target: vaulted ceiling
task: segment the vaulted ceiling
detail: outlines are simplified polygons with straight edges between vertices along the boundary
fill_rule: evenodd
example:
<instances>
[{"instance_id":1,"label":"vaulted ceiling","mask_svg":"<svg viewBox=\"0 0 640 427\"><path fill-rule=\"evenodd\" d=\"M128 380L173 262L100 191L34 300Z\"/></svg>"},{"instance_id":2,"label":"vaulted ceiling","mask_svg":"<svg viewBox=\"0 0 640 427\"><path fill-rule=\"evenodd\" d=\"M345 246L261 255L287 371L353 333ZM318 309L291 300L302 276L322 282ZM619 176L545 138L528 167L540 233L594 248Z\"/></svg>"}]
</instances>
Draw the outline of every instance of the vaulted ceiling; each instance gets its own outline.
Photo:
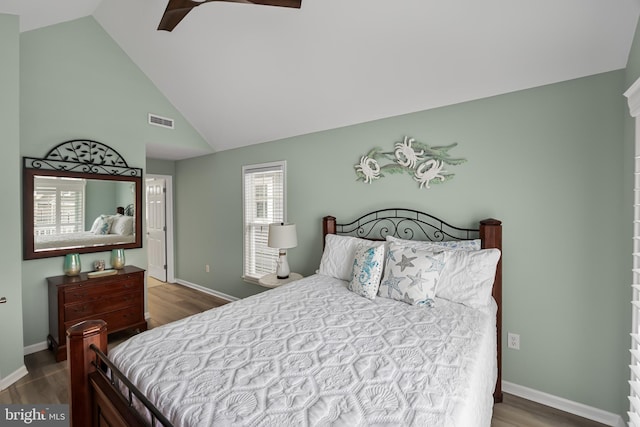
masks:
<instances>
[{"instance_id":1,"label":"vaulted ceiling","mask_svg":"<svg viewBox=\"0 0 640 427\"><path fill-rule=\"evenodd\" d=\"M92 15L214 149L218 151L389 117L624 68L626 64L640 11L639 0L483 0L303 0L301 9L226 2L212 2L198 6L171 32L157 30L168 0L0 0L0 13L20 14L22 31ZM181 158L179 151L159 157Z\"/></svg>"}]
</instances>

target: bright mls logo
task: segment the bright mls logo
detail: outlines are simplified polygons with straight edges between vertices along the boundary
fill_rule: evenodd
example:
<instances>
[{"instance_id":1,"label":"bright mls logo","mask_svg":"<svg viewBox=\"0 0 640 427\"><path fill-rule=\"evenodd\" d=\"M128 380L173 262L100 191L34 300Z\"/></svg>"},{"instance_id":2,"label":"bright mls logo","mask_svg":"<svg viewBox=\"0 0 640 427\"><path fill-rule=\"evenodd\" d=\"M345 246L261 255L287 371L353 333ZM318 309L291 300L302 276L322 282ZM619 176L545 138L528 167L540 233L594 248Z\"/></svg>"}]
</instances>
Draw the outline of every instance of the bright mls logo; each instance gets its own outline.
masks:
<instances>
[{"instance_id":1,"label":"bright mls logo","mask_svg":"<svg viewBox=\"0 0 640 427\"><path fill-rule=\"evenodd\" d=\"M69 410L69 405L0 405L0 426L22 426L29 425L47 427L69 427L69 418L68 414Z\"/></svg>"}]
</instances>

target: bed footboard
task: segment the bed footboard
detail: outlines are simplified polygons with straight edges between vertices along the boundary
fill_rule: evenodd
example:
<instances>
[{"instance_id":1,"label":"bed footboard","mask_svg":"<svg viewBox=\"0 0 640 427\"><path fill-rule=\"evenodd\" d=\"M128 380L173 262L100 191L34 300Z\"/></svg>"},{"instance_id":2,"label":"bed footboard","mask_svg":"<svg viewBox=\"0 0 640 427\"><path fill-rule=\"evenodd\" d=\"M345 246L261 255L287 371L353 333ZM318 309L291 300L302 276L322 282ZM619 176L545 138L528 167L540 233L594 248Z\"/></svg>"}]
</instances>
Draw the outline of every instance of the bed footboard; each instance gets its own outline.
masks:
<instances>
[{"instance_id":1,"label":"bed footboard","mask_svg":"<svg viewBox=\"0 0 640 427\"><path fill-rule=\"evenodd\" d=\"M107 351L107 327L106 322L99 320L90 320L75 325L67 330L67 354L69 377L69 398L71 425L77 427L94 425L93 411L92 392L89 381L89 375L96 371L94 354L89 349L92 344L103 351Z\"/></svg>"},{"instance_id":2,"label":"bed footboard","mask_svg":"<svg viewBox=\"0 0 640 427\"><path fill-rule=\"evenodd\" d=\"M111 362L105 362L107 350L107 323L101 320L90 320L76 324L67 330L67 355L69 375L69 395L71 427L104 426L140 427L148 425L132 407L132 395L140 392L130 388L129 399L125 399L109 377L104 372L105 363L111 366ZM157 424L157 418L153 416L151 425L171 425L163 419Z\"/></svg>"}]
</instances>

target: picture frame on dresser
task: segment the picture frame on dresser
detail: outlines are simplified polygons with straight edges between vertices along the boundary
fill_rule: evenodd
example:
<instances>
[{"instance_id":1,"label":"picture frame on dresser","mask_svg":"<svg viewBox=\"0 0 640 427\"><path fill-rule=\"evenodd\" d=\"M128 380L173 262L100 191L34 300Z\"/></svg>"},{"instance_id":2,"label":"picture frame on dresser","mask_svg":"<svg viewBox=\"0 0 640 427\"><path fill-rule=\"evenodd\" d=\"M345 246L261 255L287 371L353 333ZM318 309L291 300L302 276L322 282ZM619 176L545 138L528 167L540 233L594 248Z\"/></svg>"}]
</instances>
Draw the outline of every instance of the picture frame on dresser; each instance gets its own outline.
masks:
<instances>
[{"instance_id":1,"label":"picture frame on dresser","mask_svg":"<svg viewBox=\"0 0 640 427\"><path fill-rule=\"evenodd\" d=\"M59 275L47 278L49 311L49 334L47 338L48 348L53 351L57 362L67 360L66 332L70 327L85 320L98 318L106 321L108 334L128 329L143 331L147 329L147 324L144 314L144 276L145 270L135 266L128 265L113 275L90 277L86 272L76 276Z\"/></svg>"}]
</instances>

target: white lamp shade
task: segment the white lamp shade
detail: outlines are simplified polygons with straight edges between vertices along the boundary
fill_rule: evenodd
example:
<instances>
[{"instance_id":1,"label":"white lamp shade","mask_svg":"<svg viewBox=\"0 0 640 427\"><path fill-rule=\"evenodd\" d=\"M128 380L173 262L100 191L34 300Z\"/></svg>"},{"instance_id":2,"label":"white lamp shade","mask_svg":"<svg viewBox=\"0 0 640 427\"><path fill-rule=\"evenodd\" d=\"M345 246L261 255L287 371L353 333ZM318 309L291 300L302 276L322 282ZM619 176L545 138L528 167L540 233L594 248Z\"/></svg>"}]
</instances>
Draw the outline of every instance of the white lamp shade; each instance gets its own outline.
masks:
<instances>
[{"instance_id":1,"label":"white lamp shade","mask_svg":"<svg viewBox=\"0 0 640 427\"><path fill-rule=\"evenodd\" d=\"M269 225L268 246L272 248L284 249L296 247L297 245L297 237L295 224L274 223Z\"/></svg>"}]
</instances>

